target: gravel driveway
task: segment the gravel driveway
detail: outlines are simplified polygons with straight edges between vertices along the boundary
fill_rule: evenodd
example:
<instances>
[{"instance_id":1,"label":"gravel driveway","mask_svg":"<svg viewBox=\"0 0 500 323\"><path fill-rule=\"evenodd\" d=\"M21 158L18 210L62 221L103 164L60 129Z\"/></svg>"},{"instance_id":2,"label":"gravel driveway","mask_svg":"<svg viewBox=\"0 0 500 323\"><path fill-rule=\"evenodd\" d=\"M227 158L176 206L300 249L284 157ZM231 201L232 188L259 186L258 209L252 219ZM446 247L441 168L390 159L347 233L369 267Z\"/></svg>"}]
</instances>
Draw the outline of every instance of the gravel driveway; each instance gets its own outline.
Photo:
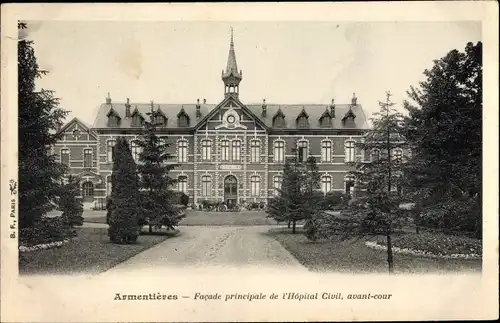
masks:
<instances>
[{"instance_id":1,"label":"gravel driveway","mask_svg":"<svg viewBox=\"0 0 500 323\"><path fill-rule=\"evenodd\" d=\"M184 267L196 268L211 267L235 267L248 269L255 268L283 268L307 271L297 260L274 239L263 234L271 227L263 225L259 226L231 227L189 226L180 228L181 234L165 241L133 257L107 272L127 271L141 269L153 269Z\"/></svg>"}]
</instances>

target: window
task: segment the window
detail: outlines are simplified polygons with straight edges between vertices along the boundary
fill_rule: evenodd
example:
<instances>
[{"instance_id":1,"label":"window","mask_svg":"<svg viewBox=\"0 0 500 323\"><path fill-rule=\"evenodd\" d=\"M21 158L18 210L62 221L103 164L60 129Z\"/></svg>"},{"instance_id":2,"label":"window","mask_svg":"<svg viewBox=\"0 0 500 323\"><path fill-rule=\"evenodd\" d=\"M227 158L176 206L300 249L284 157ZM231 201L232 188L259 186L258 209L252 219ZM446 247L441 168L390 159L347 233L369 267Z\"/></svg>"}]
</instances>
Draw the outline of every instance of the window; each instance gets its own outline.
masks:
<instances>
[{"instance_id":1,"label":"window","mask_svg":"<svg viewBox=\"0 0 500 323\"><path fill-rule=\"evenodd\" d=\"M241 156L241 141L239 140L233 140L232 143L232 160L235 161L239 161Z\"/></svg>"},{"instance_id":2,"label":"window","mask_svg":"<svg viewBox=\"0 0 500 323\"><path fill-rule=\"evenodd\" d=\"M229 141L227 140L222 140L221 143L221 160L224 161L228 161L229 159Z\"/></svg>"},{"instance_id":3,"label":"window","mask_svg":"<svg viewBox=\"0 0 500 323\"><path fill-rule=\"evenodd\" d=\"M258 163L260 160L260 141L258 140L252 140L250 145L251 157L251 162Z\"/></svg>"},{"instance_id":4,"label":"window","mask_svg":"<svg viewBox=\"0 0 500 323\"><path fill-rule=\"evenodd\" d=\"M86 148L85 150L84 148L83 155L84 158L83 163L83 167L86 168L91 168L92 166L92 149L88 148Z\"/></svg>"},{"instance_id":5,"label":"window","mask_svg":"<svg viewBox=\"0 0 500 323\"><path fill-rule=\"evenodd\" d=\"M186 194L187 192L187 177L185 176L179 176L178 179L178 191Z\"/></svg>"},{"instance_id":6,"label":"window","mask_svg":"<svg viewBox=\"0 0 500 323\"><path fill-rule=\"evenodd\" d=\"M274 176L273 179L274 195L277 196L281 193L280 192L282 185L282 176Z\"/></svg>"},{"instance_id":7,"label":"window","mask_svg":"<svg viewBox=\"0 0 500 323\"><path fill-rule=\"evenodd\" d=\"M325 195L331 191L332 189L332 180L331 176L322 176L321 181L321 187L322 191Z\"/></svg>"},{"instance_id":8,"label":"window","mask_svg":"<svg viewBox=\"0 0 500 323\"><path fill-rule=\"evenodd\" d=\"M107 179L106 182L106 193L108 197L111 196L112 190L112 176L107 176L106 179Z\"/></svg>"},{"instance_id":9,"label":"window","mask_svg":"<svg viewBox=\"0 0 500 323\"><path fill-rule=\"evenodd\" d=\"M330 140L326 140L322 142L321 153L321 161L324 162L331 162L332 160L332 143Z\"/></svg>"},{"instance_id":10,"label":"window","mask_svg":"<svg viewBox=\"0 0 500 323\"><path fill-rule=\"evenodd\" d=\"M375 148L371 150L371 162L378 162L380 159L380 150Z\"/></svg>"},{"instance_id":11,"label":"window","mask_svg":"<svg viewBox=\"0 0 500 323\"><path fill-rule=\"evenodd\" d=\"M70 150L65 148L66 149L61 149L60 154L61 160L61 164L63 164L69 166L70 164Z\"/></svg>"},{"instance_id":12,"label":"window","mask_svg":"<svg viewBox=\"0 0 500 323\"><path fill-rule=\"evenodd\" d=\"M82 193L83 197L93 197L94 195L94 187L92 182L86 181L88 182L84 182L82 186Z\"/></svg>"},{"instance_id":13,"label":"window","mask_svg":"<svg viewBox=\"0 0 500 323\"><path fill-rule=\"evenodd\" d=\"M188 147L187 141L183 140L182 140L178 142L178 161L179 163L183 163L187 162L187 145Z\"/></svg>"},{"instance_id":14,"label":"window","mask_svg":"<svg viewBox=\"0 0 500 323\"><path fill-rule=\"evenodd\" d=\"M202 176L202 196L210 196L211 190L211 180L210 176L206 175Z\"/></svg>"},{"instance_id":15,"label":"window","mask_svg":"<svg viewBox=\"0 0 500 323\"><path fill-rule=\"evenodd\" d=\"M108 119L108 126L111 127L118 127L120 122L120 118L118 116L114 115L110 115Z\"/></svg>"},{"instance_id":16,"label":"window","mask_svg":"<svg viewBox=\"0 0 500 323\"><path fill-rule=\"evenodd\" d=\"M284 141L280 140L274 142L274 162L277 163L283 163L285 159L284 156L285 149L285 145Z\"/></svg>"},{"instance_id":17,"label":"window","mask_svg":"<svg viewBox=\"0 0 500 323\"><path fill-rule=\"evenodd\" d=\"M111 140L107 142L107 158L108 162L113 162L115 143L117 143L113 140Z\"/></svg>"},{"instance_id":18,"label":"window","mask_svg":"<svg viewBox=\"0 0 500 323\"><path fill-rule=\"evenodd\" d=\"M302 116L297 119L297 128L301 129L305 129L309 128L308 119L307 117L303 116Z\"/></svg>"},{"instance_id":19,"label":"window","mask_svg":"<svg viewBox=\"0 0 500 323\"><path fill-rule=\"evenodd\" d=\"M345 162L354 162L355 160L355 143L353 140L349 140L345 142Z\"/></svg>"},{"instance_id":20,"label":"window","mask_svg":"<svg viewBox=\"0 0 500 323\"><path fill-rule=\"evenodd\" d=\"M183 114L178 117L178 121L179 127L188 127L189 125L189 120L187 116Z\"/></svg>"},{"instance_id":21,"label":"window","mask_svg":"<svg viewBox=\"0 0 500 323\"><path fill-rule=\"evenodd\" d=\"M345 193L349 195L351 195L353 191L354 187L354 176L350 175L346 175L345 180Z\"/></svg>"},{"instance_id":22,"label":"window","mask_svg":"<svg viewBox=\"0 0 500 323\"><path fill-rule=\"evenodd\" d=\"M260 177L256 175L252 175L254 176L251 176L251 196L259 196L260 194Z\"/></svg>"},{"instance_id":23,"label":"window","mask_svg":"<svg viewBox=\"0 0 500 323\"><path fill-rule=\"evenodd\" d=\"M285 117L282 115L277 115L274 120L273 123L273 127L278 128L284 128L286 124L285 123Z\"/></svg>"},{"instance_id":24,"label":"window","mask_svg":"<svg viewBox=\"0 0 500 323\"><path fill-rule=\"evenodd\" d=\"M155 122L158 127L165 127L167 125L168 119L162 115L157 115L155 119Z\"/></svg>"},{"instance_id":25,"label":"window","mask_svg":"<svg viewBox=\"0 0 500 323\"><path fill-rule=\"evenodd\" d=\"M301 140L303 141L299 141L297 145L298 149L298 158L299 162L303 162L307 161L308 155L308 145L307 141Z\"/></svg>"},{"instance_id":26,"label":"window","mask_svg":"<svg viewBox=\"0 0 500 323\"><path fill-rule=\"evenodd\" d=\"M141 147L136 143L133 141L132 140L131 146L131 150L134 161L137 162L139 161L139 155L141 151Z\"/></svg>"},{"instance_id":27,"label":"window","mask_svg":"<svg viewBox=\"0 0 500 323\"><path fill-rule=\"evenodd\" d=\"M202 160L210 160L211 158L211 141L206 139L204 140L202 140Z\"/></svg>"},{"instance_id":28,"label":"window","mask_svg":"<svg viewBox=\"0 0 500 323\"><path fill-rule=\"evenodd\" d=\"M330 116L325 116L321 118L320 123L320 127L324 128L328 128L332 126L332 120Z\"/></svg>"},{"instance_id":29,"label":"window","mask_svg":"<svg viewBox=\"0 0 500 323\"><path fill-rule=\"evenodd\" d=\"M132 121L132 127L142 127L144 122L144 119L137 113L133 116Z\"/></svg>"},{"instance_id":30,"label":"window","mask_svg":"<svg viewBox=\"0 0 500 323\"><path fill-rule=\"evenodd\" d=\"M401 163L403 158L403 153L402 149L398 148L393 150L394 158L395 163Z\"/></svg>"}]
</instances>

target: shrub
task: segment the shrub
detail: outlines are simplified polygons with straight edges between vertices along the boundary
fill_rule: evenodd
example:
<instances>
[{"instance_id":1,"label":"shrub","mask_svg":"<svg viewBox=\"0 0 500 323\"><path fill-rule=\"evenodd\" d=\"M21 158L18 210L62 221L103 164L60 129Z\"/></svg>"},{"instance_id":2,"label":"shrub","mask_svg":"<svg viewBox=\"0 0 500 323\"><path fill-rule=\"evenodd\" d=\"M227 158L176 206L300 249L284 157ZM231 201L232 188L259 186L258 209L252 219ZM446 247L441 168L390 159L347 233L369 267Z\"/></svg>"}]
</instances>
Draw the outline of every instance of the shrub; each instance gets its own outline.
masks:
<instances>
[{"instance_id":1,"label":"shrub","mask_svg":"<svg viewBox=\"0 0 500 323\"><path fill-rule=\"evenodd\" d=\"M185 206L188 206L189 202L189 196L184 193L183 192L180 198L180 203Z\"/></svg>"},{"instance_id":2,"label":"shrub","mask_svg":"<svg viewBox=\"0 0 500 323\"><path fill-rule=\"evenodd\" d=\"M68 184L63 185L59 200L59 208L62 212L63 210L62 217L67 222L70 227L83 225L83 205L81 201L75 197L79 194L79 181L72 176L68 176Z\"/></svg>"},{"instance_id":3,"label":"shrub","mask_svg":"<svg viewBox=\"0 0 500 323\"><path fill-rule=\"evenodd\" d=\"M71 228L70 227L65 219L61 217L47 218L49 217L41 217L38 221L34 222L33 226L29 228L23 228L19 230L19 244L25 246L31 246L39 244L44 244L59 241L76 236L76 231Z\"/></svg>"}]
</instances>

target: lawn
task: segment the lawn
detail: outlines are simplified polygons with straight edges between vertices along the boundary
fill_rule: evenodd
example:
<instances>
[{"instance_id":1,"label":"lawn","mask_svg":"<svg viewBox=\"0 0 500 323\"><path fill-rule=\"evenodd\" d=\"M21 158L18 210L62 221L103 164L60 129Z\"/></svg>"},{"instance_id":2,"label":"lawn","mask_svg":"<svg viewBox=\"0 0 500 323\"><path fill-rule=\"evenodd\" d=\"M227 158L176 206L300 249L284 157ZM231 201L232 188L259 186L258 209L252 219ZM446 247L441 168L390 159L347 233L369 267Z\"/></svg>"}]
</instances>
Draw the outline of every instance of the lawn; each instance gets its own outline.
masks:
<instances>
[{"instance_id":1,"label":"lawn","mask_svg":"<svg viewBox=\"0 0 500 323\"><path fill-rule=\"evenodd\" d=\"M102 272L159 243L167 239L170 236L162 235L141 235L138 239L138 244L122 245L110 243L107 234L107 229L103 228L78 228L78 237L74 238L71 242L58 248L21 253L19 257L19 270L20 274L94 274Z\"/></svg>"},{"instance_id":2,"label":"lawn","mask_svg":"<svg viewBox=\"0 0 500 323\"><path fill-rule=\"evenodd\" d=\"M243 226L266 225L273 225L277 223L274 219L266 218L267 214L266 212L258 211L225 212L212 212L196 211L188 210L186 217L178 224L181 226ZM106 223L106 217L104 212L100 215L96 211L91 215L84 214L84 221L90 223Z\"/></svg>"},{"instance_id":3,"label":"lawn","mask_svg":"<svg viewBox=\"0 0 500 323\"><path fill-rule=\"evenodd\" d=\"M387 273L387 253L383 250L374 250L365 246L366 238L343 241L339 240L321 241L314 243L308 240L300 229L296 234L291 234L289 229L277 228L265 233L273 237L305 266L313 271L320 272L361 273ZM440 259L409 255L394 253L394 267L395 273L410 273L414 274L465 271L481 271L481 260L444 259Z\"/></svg>"}]
</instances>

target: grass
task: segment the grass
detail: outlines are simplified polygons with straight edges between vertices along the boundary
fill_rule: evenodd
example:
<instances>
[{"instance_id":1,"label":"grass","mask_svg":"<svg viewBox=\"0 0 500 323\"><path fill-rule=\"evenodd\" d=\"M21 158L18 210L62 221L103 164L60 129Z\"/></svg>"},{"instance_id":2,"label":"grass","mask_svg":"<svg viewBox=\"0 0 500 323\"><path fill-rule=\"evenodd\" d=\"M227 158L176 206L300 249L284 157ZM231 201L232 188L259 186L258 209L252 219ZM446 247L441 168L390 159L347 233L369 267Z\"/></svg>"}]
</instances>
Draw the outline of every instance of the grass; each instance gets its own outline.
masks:
<instances>
[{"instance_id":1,"label":"grass","mask_svg":"<svg viewBox=\"0 0 500 323\"><path fill-rule=\"evenodd\" d=\"M277 223L274 219L266 218L267 214L266 212L258 211L225 212L215 212L193 211L187 211L186 217L178 224L181 226L244 226L267 225L273 225ZM106 223L106 217L105 214L100 216L98 215L86 216L84 215L85 222L92 223Z\"/></svg>"},{"instance_id":2,"label":"grass","mask_svg":"<svg viewBox=\"0 0 500 323\"><path fill-rule=\"evenodd\" d=\"M304 236L301 228L295 235L291 233L290 229L277 228L270 230L267 234L273 237L305 266L312 271L321 272L356 273L388 273L387 256L385 250L374 250L364 246L368 238L353 239L345 241L338 240L311 242ZM394 253L394 273L410 273L415 274L466 271L481 271L481 260L443 259L436 259Z\"/></svg>"},{"instance_id":3,"label":"grass","mask_svg":"<svg viewBox=\"0 0 500 323\"><path fill-rule=\"evenodd\" d=\"M124 245L114 244L110 242L105 228L78 228L78 237L74 238L70 243L64 245L59 248L40 250L19 254L19 274L94 274L102 272L159 243L169 238L169 235L141 235L136 244Z\"/></svg>"}]
</instances>

